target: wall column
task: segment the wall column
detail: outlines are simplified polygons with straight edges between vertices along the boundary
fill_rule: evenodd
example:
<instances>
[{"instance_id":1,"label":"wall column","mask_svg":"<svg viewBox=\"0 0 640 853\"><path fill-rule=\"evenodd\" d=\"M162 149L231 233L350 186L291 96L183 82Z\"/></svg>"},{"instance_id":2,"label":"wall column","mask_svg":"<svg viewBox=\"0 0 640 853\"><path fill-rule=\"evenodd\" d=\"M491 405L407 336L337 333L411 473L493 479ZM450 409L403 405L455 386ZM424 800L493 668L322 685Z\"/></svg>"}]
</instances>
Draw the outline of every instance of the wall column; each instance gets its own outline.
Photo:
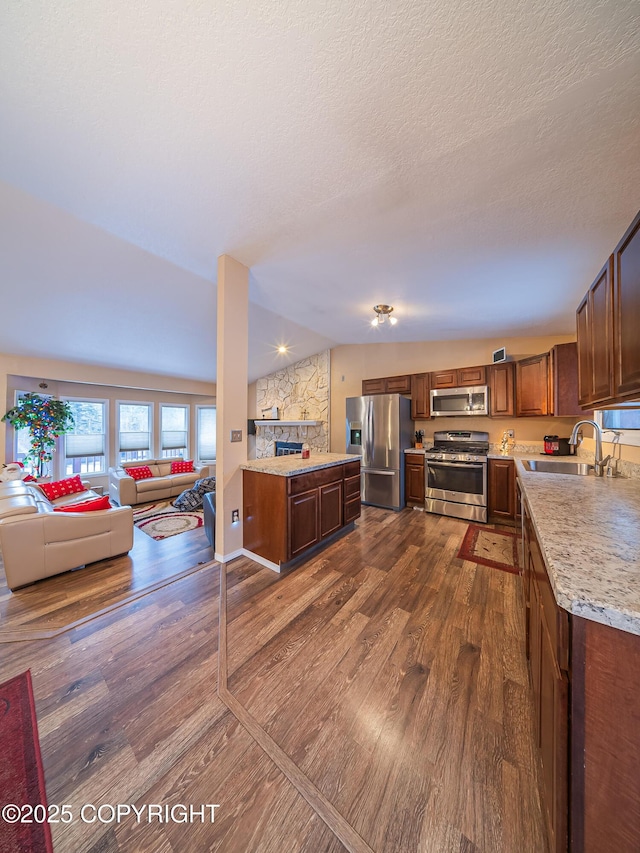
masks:
<instances>
[{"instance_id":1,"label":"wall column","mask_svg":"<svg viewBox=\"0 0 640 853\"><path fill-rule=\"evenodd\" d=\"M217 384L216 407L217 411L216 450L216 535L215 558L223 563L240 555L242 547L242 521L232 524L232 511L237 508L242 520L242 471L239 466L247 457L247 441L246 433L248 412L247 405L248 371L248 306L249 268L227 255L218 257L217 300ZM231 442L231 432L241 430L242 439L238 442Z\"/></svg>"}]
</instances>

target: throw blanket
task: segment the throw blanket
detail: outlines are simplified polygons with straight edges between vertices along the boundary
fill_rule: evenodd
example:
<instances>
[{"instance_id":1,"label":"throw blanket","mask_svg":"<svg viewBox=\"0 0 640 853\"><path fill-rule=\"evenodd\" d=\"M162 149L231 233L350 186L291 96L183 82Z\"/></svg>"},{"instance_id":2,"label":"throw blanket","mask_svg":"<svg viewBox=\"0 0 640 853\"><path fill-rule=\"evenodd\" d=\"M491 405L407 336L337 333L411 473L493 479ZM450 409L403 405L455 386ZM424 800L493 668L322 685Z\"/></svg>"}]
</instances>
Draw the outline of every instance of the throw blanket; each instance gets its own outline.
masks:
<instances>
[{"instance_id":1,"label":"throw blanket","mask_svg":"<svg viewBox=\"0 0 640 853\"><path fill-rule=\"evenodd\" d=\"M173 506L181 511L192 511L201 508L203 504L203 497L205 493L215 491L215 477L206 477L196 481L193 487L182 492L173 502Z\"/></svg>"}]
</instances>

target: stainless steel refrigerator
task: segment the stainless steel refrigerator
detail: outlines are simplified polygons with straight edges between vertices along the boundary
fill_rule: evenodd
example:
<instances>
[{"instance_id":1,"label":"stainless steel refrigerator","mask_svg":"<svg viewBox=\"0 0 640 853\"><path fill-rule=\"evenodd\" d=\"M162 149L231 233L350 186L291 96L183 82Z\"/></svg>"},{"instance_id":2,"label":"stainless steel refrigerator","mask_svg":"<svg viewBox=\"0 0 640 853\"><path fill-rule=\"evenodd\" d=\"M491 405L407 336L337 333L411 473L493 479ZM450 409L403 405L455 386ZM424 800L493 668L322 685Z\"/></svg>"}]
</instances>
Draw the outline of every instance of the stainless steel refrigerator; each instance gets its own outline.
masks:
<instances>
[{"instance_id":1,"label":"stainless steel refrigerator","mask_svg":"<svg viewBox=\"0 0 640 853\"><path fill-rule=\"evenodd\" d=\"M361 499L363 503L396 510L404 508L404 450L410 447L412 428L410 400L397 394L385 394L346 398L346 452L361 457Z\"/></svg>"}]
</instances>

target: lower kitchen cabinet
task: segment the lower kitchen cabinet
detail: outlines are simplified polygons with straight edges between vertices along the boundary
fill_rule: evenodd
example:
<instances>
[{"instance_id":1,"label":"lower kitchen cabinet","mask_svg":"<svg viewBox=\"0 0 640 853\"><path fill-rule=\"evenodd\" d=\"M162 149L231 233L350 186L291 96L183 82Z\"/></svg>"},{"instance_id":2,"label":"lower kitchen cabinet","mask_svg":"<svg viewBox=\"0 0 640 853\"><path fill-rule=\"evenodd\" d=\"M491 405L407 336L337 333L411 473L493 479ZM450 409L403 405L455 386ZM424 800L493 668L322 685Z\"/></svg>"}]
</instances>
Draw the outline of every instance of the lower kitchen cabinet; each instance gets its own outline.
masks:
<instances>
[{"instance_id":1,"label":"lower kitchen cabinet","mask_svg":"<svg viewBox=\"0 0 640 853\"><path fill-rule=\"evenodd\" d=\"M516 495L516 481L515 464L513 459L507 458L503 459L488 459L488 514L490 522L515 523L517 506Z\"/></svg>"},{"instance_id":2,"label":"lower kitchen cabinet","mask_svg":"<svg viewBox=\"0 0 640 853\"><path fill-rule=\"evenodd\" d=\"M405 501L407 505L419 505L424 506L425 500L425 473L424 454L420 453L405 453Z\"/></svg>"},{"instance_id":3,"label":"lower kitchen cabinet","mask_svg":"<svg viewBox=\"0 0 640 853\"><path fill-rule=\"evenodd\" d=\"M287 477L253 470L243 470L243 548L278 566L285 565L332 536L359 517L361 511L360 488L360 460L335 465Z\"/></svg>"},{"instance_id":4,"label":"lower kitchen cabinet","mask_svg":"<svg viewBox=\"0 0 640 853\"><path fill-rule=\"evenodd\" d=\"M524 563L522 572L529 667L534 708L535 733L541 766L540 791L551 851L578 853L637 853L640 846L640 636L570 614L558 605L554 596L545 562L525 499L523 503L524 531Z\"/></svg>"},{"instance_id":5,"label":"lower kitchen cabinet","mask_svg":"<svg viewBox=\"0 0 640 853\"><path fill-rule=\"evenodd\" d=\"M534 706L536 739L542 766L542 802L550 843L550 850L559 853L568 849L568 824L569 792L568 779L569 757L568 751L569 737L569 614L556 604L530 516L525 511L526 542L525 569L528 575L528 593L527 628L529 663Z\"/></svg>"}]
</instances>

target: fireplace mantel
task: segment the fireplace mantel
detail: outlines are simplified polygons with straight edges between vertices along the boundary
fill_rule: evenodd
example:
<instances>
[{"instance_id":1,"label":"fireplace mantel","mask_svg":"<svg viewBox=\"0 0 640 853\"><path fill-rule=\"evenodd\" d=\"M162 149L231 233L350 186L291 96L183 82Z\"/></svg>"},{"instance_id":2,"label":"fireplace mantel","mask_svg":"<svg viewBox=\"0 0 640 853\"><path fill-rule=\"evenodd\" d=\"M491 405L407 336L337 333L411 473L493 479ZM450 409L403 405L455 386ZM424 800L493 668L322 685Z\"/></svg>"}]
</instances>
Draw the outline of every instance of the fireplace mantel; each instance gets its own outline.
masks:
<instances>
[{"instance_id":1,"label":"fireplace mantel","mask_svg":"<svg viewBox=\"0 0 640 853\"><path fill-rule=\"evenodd\" d=\"M320 425L323 421L313 420L286 420L264 419L259 420L254 420L256 427L267 426L272 426L270 427L279 426L298 427L315 426Z\"/></svg>"}]
</instances>

